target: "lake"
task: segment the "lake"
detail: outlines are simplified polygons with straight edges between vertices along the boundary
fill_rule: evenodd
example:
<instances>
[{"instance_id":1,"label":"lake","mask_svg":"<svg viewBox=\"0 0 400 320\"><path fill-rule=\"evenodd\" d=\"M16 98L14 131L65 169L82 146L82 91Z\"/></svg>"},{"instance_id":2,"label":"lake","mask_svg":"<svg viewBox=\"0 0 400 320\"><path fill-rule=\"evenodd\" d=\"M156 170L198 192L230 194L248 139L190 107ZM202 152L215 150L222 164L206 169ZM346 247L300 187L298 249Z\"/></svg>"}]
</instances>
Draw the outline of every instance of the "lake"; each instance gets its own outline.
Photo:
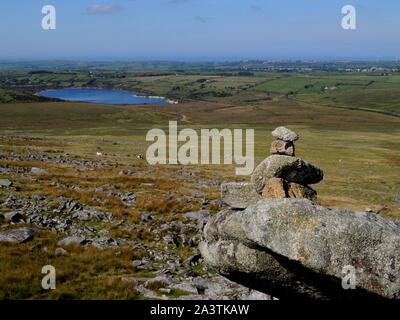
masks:
<instances>
[{"instance_id":1,"label":"lake","mask_svg":"<svg viewBox=\"0 0 400 320\"><path fill-rule=\"evenodd\" d=\"M168 104L168 99L161 97L152 97L140 96L134 92L119 90L99 88L64 88L60 89L51 89L42 91L37 94L40 96L50 98L55 98L67 101L85 102L103 104Z\"/></svg>"}]
</instances>

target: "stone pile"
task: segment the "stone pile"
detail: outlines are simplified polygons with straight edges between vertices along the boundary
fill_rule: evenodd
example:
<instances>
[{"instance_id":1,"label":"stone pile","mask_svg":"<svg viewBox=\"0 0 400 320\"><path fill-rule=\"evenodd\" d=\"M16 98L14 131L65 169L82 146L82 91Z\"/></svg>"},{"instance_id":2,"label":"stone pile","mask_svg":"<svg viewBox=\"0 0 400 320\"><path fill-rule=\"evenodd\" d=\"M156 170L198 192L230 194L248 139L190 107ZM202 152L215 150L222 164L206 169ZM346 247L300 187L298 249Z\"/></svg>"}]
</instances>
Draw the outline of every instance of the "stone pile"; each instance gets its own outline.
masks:
<instances>
[{"instance_id":1,"label":"stone pile","mask_svg":"<svg viewBox=\"0 0 400 320\"><path fill-rule=\"evenodd\" d=\"M251 203L264 198L305 198L315 202L317 197L317 192L308 185L320 182L323 178L323 171L317 167L295 156L295 147L294 142L299 139L299 135L293 131L283 127L278 127L271 134L277 139L272 142L270 150L272 155L268 157L257 166L252 174L250 183L225 183L221 185L222 200L228 205L233 208L240 209L244 209Z\"/></svg>"},{"instance_id":2,"label":"stone pile","mask_svg":"<svg viewBox=\"0 0 400 320\"><path fill-rule=\"evenodd\" d=\"M248 287L281 299L362 300L400 299L400 222L384 218L372 212L355 212L345 209L332 209L315 204L316 192L308 186L323 180L323 172L318 168L294 156L294 143L298 138L297 134L285 128L279 127L272 133L278 140L273 142L271 148L272 155L267 158L254 170L250 183L226 183L221 186L222 199L230 207L221 211L207 222L199 249L206 264L227 278ZM352 270L356 284L351 290L346 290L343 280L348 268Z\"/></svg>"},{"instance_id":3,"label":"stone pile","mask_svg":"<svg viewBox=\"0 0 400 320\"><path fill-rule=\"evenodd\" d=\"M297 141L299 139L299 135L296 133L284 127L277 127L272 133L273 136L276 137L276 140L272 142L270 150L271 154L277 154L282 155L295 156L295 150L294 141Z\"/></svg>"}]
</instances>

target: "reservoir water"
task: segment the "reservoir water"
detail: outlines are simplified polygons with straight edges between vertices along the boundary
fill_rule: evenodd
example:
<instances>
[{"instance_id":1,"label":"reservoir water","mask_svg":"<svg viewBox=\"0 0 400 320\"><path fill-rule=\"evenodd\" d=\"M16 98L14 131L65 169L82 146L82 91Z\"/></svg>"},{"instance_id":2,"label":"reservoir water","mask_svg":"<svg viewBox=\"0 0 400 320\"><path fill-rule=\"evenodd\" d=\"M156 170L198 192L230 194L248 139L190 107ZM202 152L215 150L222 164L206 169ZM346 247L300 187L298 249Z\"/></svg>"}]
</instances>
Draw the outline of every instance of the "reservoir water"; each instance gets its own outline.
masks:
<instances>
[{"instance_id":1,"label":"reservoir water","mask_svg":"<svg viewBox=\"0 0 400 320\"><path fill-rule=\"evenodd\" d=\"M161 97L153 97L139 96L136 92L99 88L63 88L59 89L50 89L39 92L38 95L49 98L55 98L67 101L85 102L103 104L168 104L168 99Z\"/></svg>"}]
</instances>

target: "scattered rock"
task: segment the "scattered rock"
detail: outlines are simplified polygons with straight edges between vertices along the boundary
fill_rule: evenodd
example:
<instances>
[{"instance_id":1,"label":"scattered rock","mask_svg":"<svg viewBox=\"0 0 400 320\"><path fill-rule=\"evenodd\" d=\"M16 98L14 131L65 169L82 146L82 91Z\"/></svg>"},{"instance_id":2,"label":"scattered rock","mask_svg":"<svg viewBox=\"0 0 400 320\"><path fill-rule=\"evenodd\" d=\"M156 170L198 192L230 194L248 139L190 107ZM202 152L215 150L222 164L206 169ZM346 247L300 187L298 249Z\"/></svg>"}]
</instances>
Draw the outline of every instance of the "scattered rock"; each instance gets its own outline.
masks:
<instances>
[{"instance_id":1,"label":"scattered rock","mask_svg":"<svg viewBox=\"0 0 400 320\"><path fill-rule=\"evenodd\" d=\"M164 295L160 295L156 293L151 290L148 289L141 285L140 285L136 287L136 290L145 297L149 299L158 300L167 300L168 298Z\"/></svg>"},{"instance_id":2,"label":"scattered rock","mask_svg":"<svg viewBox=\"0 0 400 320\"><path fill-rule=\"evenodd\" d=\"M61 247L63 246L76 245L81 245L85 243L85 238L78 236L68 236L68 237L61 239L63 240L58 241L57 245Z\"/></svg>"},{"instance_id":3,"label":"scattered rock","mask_svg":"<svg viewBox=\"0 0 400 320\"><path fill-rule=\"evenodd\" d=\"M23 216L18 212L11 212L3 214L5 220L11 222L18 222L23 219Z\"/></svg>"},{"instance_id":4,"label":"scattered rock","mask_svg":"<svg viewBox=\"0 0 400 320\"><path fill-rule=\"evenodd\" d=\"M134 260L133 262L132 260L132 265L137 268L138 267L142 265L143 263L143 261L141 260Z\"/></svg>"},{"instance_id":5,"label":"scattered rock","mask_svg":"<svg viewBox=\"0 0 400 320\"><path fill-rule=\"evenodd\" d=\"M168 245L177 245L177 242L176 244L174 237L170 234L168 234L163 237L164 242Z\"/></svg>"},{"instance_id":6,"label":"scattered rock","mask_svg":"<svg viewBox=\"0 0 400 320\"><path fill-rule=\"evenodd\" d=\"M105 218L104 214L96 210L92 210L84 209L85 210L80 210L76 211L72 214L72 218L76 218L82 221L87 221L92 219L95 220L102 220ZM71 209L74 210L76 209Z\"/></svg>"},{"instance_id":7,"label":"scattered rock","mask_svg":"<svg viewBox=\"0 0 400 320\"><path fill-rule=\"evenodd\" d=\"M141 221L146 222L148 222L154 219L152 217L150 214L145 213L141 213L140 217Z\"/></svg>"},{"instance_id":8,"label":"scattered rock","mask_svg":"<svg viewBox=\"0 0 400 320\"><path fill-rule=\"evenodd\" d=\"M31 173L34 174L46 174L49 172L46 170L41 168L33 167L31 169Z\"/></svg>"},{"instance_id":9,"label":"scattered rock","mask_svg":"<svg viewBox=\"0 0 400 320\"><path fill-rule=\"evenodd\" d=\"M111 238L107 237L104 237L95 239L87 243L98 249L105 250L103 249L107 249L118 246L118 242Z\"/></svg>"},{"instance_id":10,"label":"scattered rock","mask_svg":"<svg viewBox=\"0 0 400 320\"><path fill-rule=\"evenodd\" d=\"M194 300L198 301L207 300L211 300L212 298L206 296L204 295L194 294L192 295L184 295L179 297L178 300L186 301L190 301ZM215 300L217 300L218 299L213 299Z\"/></svg>"},{"instance_id":11,"label":"scattered rock","mask_svg":"<svg viewBox=\"0 0 400 320\"><path fill-rule=\"evenodd\" d=\"M209 210L200 210L198 211L188 212L184 214L185 217L191 220L195 220L199 221L204 219L204 218L210 214Z\"/></svg>"},{"instance_id":12,"label":"scattered rock","mask_svg":"<svg viewBox=\"0 0 400 320\"><path fill-rule=\"evenodd\" d=\"M13 243L23 243L33 239L35 232L33 229L29 228L20 228L18 229L10 230L8 231L0 232L0 242Z\"/></svg>"},{"instance_id":13,"label":"scattered rock","mask_svg":"<svg viewBox=\"0 0 400 320\"><path fill-rule=\"evenodd\" d=\"M134 206L136 202L136 194L132 192L127 192L129 193L119 193L118 195L121 200L125 205L130 206Z\"/></svg>"},{"instance_id":14,"label":"scattered rock","mask_svg":"<svg viewBox=\"0 0 400 320\"><path fill-rule=\"evenodd\" d=\"M153 278L123 278L124 281L133 282L134 286L141 288L140 292L150 299L159 299L159 293L170 294L174 290L179 290L182 295L176 299L179 300L238 300L263 299L268 300L269 296L257 291L249 289L220 276L211 275L203 277L187 277L189 278L176 277L168 275L160 275ZM171 295L167 299L174 299Z\"/></svg>"},{"instance_id":15,"label":"scattered rock","mask_svg":"<svg viewBox=\"0 0 400 320\"><path fill-rule=\"evenodd\" d=\"M250 289L249 292L246 292L241 295L238 300L255 300L259 301L266 300L271 300L273 299L270 295L263 293L259 291Z\"/></svg>"},{"instance_id":16,"label":"scattered rock","mask_svg":"<svg viewBox=\"0 0 400 320\"><path fill-rule=\"evenodd\" d=\"M172 289L183 291L187 293L196 294L198 294L198 292L197 288L193 285L188 283L182 282L183 283L173 284L169 286Z\"/></svg>"},{"instance_id":17,"label":"scattered rock","mask_svg":"<svg viewBox=\"0 0 400 320\"><path fill-rule=\"evenodd\" d=\"M10 180L6 179L0 179L0 187L8 188L8 187L12 186L12 182Z\"/></svg>"},{"instance_id":18,"label":"scattered rock","mask_svg":"<svg viewBox=\"0 0 400 320\"><path fill-rule=\"evenodd\" d=\"M160 288L159 291L160 292L167 294L169 294L173 291L171 289L167 288Z\"/></svg>"},{"instance_id":19,"label":"scattered rock","mask_svg":"<svg viewBox=\"0 0 400 320\"><path fill-rule=\"evenodd\" d=\"M67 164L78 166L80 167L77 171L87 171L89 170L113 167L116 165L109 161L106 163L102 161L90 161L79 159L72 158L69 154L59 155L37 154L27 153L29 154L17 154L11 153L7 154L1 153L0 156L0 160L23 161L33 161L46 163ZM24 170L24 172L29 172Z\"/></svg>"},{"instance_id":20,"label":"scattered rock","mask_svg":"<svg viewBox=\"0 0 400 320\"><path fill-rule=\"evenodd\" d=\"M141 270L150 270L152 269L152 265L149 259L148 258L144 258L140 260L134 260L133 259L132 264L136 269Z\"/></svg>"}]
</instances>

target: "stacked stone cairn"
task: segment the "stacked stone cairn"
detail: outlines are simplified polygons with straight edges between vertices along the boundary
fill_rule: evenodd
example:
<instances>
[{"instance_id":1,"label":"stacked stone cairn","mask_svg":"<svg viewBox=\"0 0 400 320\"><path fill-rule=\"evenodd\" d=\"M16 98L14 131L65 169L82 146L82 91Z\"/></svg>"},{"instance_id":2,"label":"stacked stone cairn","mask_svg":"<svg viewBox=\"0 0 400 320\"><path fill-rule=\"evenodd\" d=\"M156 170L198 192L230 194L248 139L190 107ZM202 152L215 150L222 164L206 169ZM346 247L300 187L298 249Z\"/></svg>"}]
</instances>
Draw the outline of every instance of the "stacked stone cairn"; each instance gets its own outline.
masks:
<instances>
[{"instance_id":1,"label":"stacked stone cairn","mask_svg":"<svg viewBox=\"0 0 400 320\"><path fill-rule=\"evenodd\" d=\"M223 201L229 206L210 218L204 228L204 240L200 242L199 249L206 265L231 280L251 288L284 300L310 299L315 300L341 300L378 301L385 298L400 300L400 244L400 224L370 212L356 212L346 209L332 209L319 205L315 202L316 192L308 185L317 183L323 179L323 171L300 158L295 157L294 143L298 138L298 134L281 126L273 131L273 135L277 140L271 144L271 155L260 163L255 169L249 183L224 183L221 188ZM354 266L357 283L354 290L343 290L343 271L346 266Z\"/></svg>"},{"instance_id":2,"label":"stacked stone cairn","mask_svg":"<svg viewBox=\"0 0 400 320\"><path fill-rule=\"evenodd\" d=\"M299 135L290 129L283 127L278 127L271 134L277 139L272 142L270 150L271 156L268 157L257 166L252 174L250 183L236 183L230 182L221 184L221 193L223 201L232 208L241 209L245 209L252 203L265 198L305 198L315 202L317 198L317 192L308 185L320 182L323 178L323 171L317 167L295 156L295 147L294 142L299 139Z\"/></svg>"}]
</instances>

